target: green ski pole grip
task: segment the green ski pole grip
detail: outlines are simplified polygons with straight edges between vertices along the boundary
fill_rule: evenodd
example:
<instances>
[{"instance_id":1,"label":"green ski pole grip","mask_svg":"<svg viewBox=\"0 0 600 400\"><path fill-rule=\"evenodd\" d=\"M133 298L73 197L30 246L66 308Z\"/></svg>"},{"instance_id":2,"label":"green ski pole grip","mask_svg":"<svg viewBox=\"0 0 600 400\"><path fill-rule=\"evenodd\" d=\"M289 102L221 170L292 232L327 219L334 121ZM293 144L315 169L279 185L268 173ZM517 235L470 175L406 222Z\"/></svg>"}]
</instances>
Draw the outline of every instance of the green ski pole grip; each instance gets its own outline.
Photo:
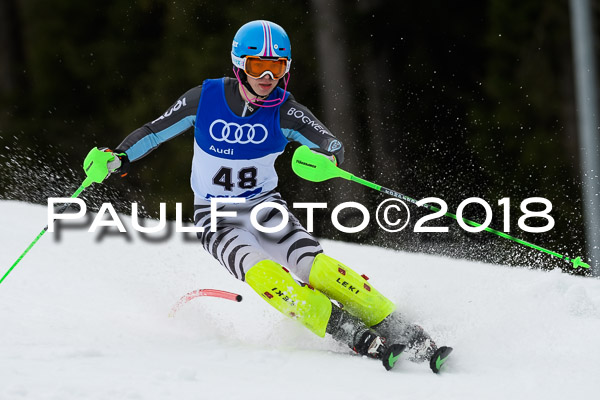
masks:
<instances>
[{"instance_id":1,"label":"green ski pole grip","mask_svg":"<svg viewBox=\"0 0 600 400\"><path fill-rule=\"evenodd\" d=\"M295 173L304 179L314 182L321 182L333 178L338 177L350 180L353 175L352 174L339 168L327 158L319 154L313 153L307 146L303 145L298 147L294 153L292 161L292 168Z\"/></svg>"},{"instance_id":2,"label":"green ski pole grip","mask_svg":"<svg viewBox=\"0 0 600 400\"><path fill-rule=\"evenodd\" d=\"M99 150L96 146L88 153L83 164L84 173L85 171L87 178L83 181L83 186L87 187L93 183L101 183L107 178L110 173L108 169L108 162L115 160L112 152Z\"/></svg>"}]
</instances>

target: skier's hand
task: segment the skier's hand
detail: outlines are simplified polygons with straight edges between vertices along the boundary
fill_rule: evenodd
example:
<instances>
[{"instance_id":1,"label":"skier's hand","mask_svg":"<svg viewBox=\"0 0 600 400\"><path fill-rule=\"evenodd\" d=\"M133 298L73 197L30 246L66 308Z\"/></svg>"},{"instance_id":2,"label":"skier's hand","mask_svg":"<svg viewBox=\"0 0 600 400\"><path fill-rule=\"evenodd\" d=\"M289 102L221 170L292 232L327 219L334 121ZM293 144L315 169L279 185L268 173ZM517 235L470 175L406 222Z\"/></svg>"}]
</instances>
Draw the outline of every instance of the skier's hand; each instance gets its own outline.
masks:
<instances>
[{"instance_id":1,"label":"skier's hand","mask_svg":"<svg viewBox=\"0 0 600 400\"><path fill-rule=\"evenodd\" d=\"M98 150L105 152L109 152L113 155L114 159L107 161L107 167L109 174L117 174L123 177L128 173L130 163L127 155L123 152L118 153L113 151L105 147L103 147Z\"/></svg>"},{"instance_id":2,"label":"skier's hand","mask_svg":"<svg viewBox=\"0 0 600 400\"><path fill-rule=\"evenodd\" d=\"M118 173L122 176L126 175L129 162L125 153L116 153L107 148L97 148L95 147L89 152L84 161L83 168L87 176L83 186L89 186L92 182L101 183L112 173Z\"/></svg>"},{"instance_id":3,"label":"skier's hand","mask_svg":"<svg viewBox=\"0 0 600 400\"><path fill-rule=\"evenodd\" d=\"M337 166L338 165L336 157L331 153L327 151L323 150L319 148L314 148L310 150L314 153L319 154L323 156L329 160L335 165Z\"/></svg>"}]
</instances>

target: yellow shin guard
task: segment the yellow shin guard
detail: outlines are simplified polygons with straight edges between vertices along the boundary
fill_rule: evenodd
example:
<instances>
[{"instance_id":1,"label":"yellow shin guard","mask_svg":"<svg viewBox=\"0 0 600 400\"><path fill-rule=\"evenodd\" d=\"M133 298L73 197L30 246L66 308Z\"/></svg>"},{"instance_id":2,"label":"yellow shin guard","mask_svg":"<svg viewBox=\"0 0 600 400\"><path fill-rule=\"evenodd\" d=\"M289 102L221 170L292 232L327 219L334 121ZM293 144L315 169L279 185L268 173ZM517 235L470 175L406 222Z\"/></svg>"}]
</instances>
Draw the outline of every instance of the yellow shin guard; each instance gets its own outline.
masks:
<instances>
[{"instance_id":1,"label":"yellow shin guard","mask_svg":"<svg viewBox=\"0 0 600 400\"><path fill-rule=\"evenodd\" d=\"M373 326L377 324L394 311L395 305L367 282L367 280L343 264L322 253L317 255L313 264L309 278L309 283L316 289L324 293L329 297L341 303L346 311L362 320L368 326Z\"/></svg>"},{"instance_id":2,"label":"yellow shin guard","mask_svg":"<svg viewBox=\"0 0 600 400\"><path fill-rule=\"evenodd\" d=\"M263 260L252 267L246 274L246 282L271 305L284 314L298 320L305 326L320 337L325 337L327 324L330 318L332 310L332 304L328 297L322 293L307 286L302 286L295 281L289 272L280 265L270 260Z\"/></svg>"}]
</instances>

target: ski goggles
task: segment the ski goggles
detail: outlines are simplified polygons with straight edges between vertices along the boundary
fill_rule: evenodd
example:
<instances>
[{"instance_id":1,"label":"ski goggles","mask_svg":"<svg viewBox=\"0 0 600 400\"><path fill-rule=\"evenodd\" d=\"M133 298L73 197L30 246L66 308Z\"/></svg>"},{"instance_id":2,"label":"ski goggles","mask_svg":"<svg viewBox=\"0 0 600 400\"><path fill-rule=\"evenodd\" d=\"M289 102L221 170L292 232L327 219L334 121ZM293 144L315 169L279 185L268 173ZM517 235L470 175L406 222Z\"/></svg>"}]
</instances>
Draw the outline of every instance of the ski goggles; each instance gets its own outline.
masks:
<instances>
[{"instance_id":1,"label":"ski goggles","mask_svg":"<svg viewBox=\"0 0 600 400\"><path fill-rule=\"evenodd\" d=\"M264 58L257 56L251 56L239 57L232 55L234 65L243 70L244 70L247 75L256 79L261 78L268 74L274 79L281 79L289 72L291 61L286 58Z\"/></svg>"}]
</instances>

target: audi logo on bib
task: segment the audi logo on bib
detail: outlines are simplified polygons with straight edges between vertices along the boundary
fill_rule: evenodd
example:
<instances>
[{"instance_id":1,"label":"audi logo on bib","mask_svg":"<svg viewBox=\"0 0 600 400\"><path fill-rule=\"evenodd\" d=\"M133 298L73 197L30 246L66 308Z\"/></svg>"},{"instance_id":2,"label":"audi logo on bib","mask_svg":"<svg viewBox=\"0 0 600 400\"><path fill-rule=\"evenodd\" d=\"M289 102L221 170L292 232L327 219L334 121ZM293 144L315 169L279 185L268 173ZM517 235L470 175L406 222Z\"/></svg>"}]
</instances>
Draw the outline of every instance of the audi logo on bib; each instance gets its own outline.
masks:
<instances>
[{"instance_id":1,"label":"audi logo on bib","mask_svg":"<svg viewBox=\"0 0 600 400\"><path fill-rule=\"evenodd\" d=\"M258 144L262 143L268 138L268 132L266 127L261 124L242 124L242 125L232 122L227 122L221 119L217 119L210 124L209 131L210 135L215 141L222 142L226 142L232 144L249 144L247 143Z\"/></svg>"}]
</instances>

